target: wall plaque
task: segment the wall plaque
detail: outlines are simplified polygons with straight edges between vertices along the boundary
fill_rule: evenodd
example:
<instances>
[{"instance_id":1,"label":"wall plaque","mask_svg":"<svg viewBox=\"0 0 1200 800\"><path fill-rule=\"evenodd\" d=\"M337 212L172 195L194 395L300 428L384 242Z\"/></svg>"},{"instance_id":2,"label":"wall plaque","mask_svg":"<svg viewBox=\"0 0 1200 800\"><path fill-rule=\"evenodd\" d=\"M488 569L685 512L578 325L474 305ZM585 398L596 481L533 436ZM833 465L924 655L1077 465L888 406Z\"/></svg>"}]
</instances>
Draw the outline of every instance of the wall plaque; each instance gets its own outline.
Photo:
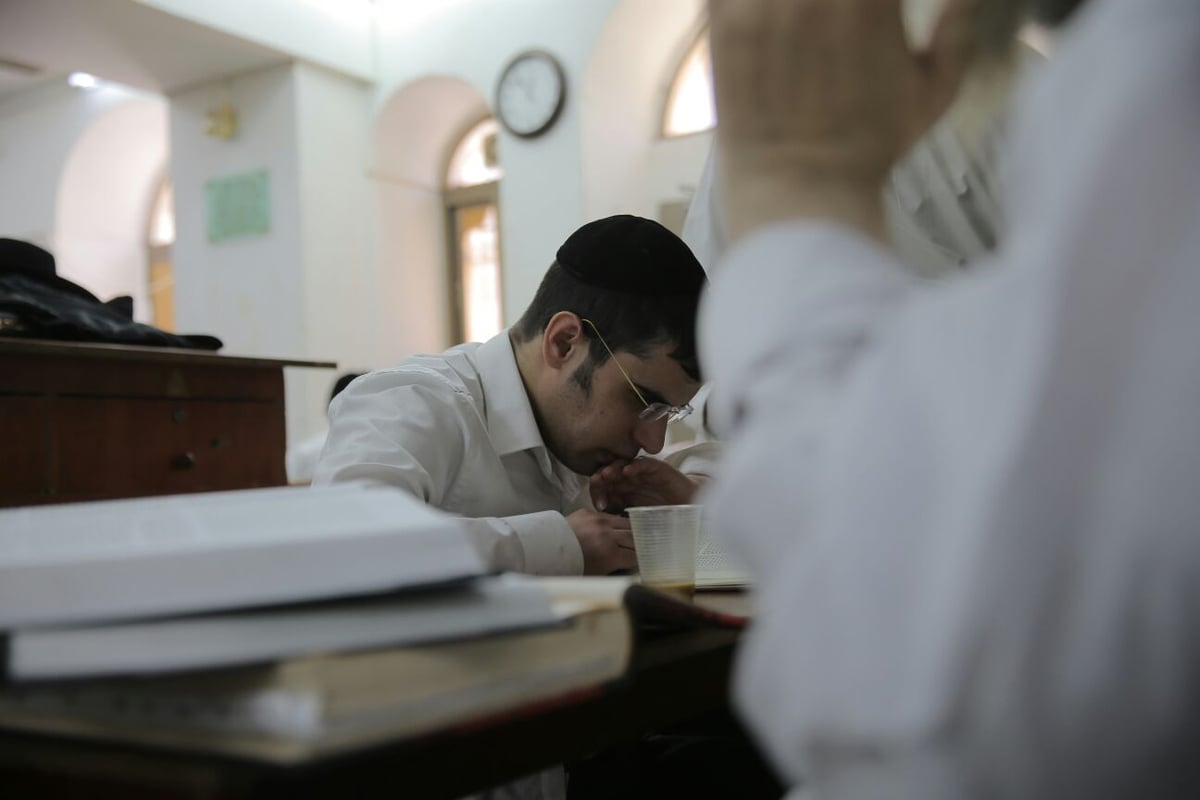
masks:
<instances>
[{"instance_id":1,"label":"wall plaque","mask_svg":"<svg viewBox=\"0 0 1200 800\"><path fill-rule=\"evenodd\" d=\"M217 242L267 233L270 226L269 174L266 169L252 172L213 179L206 183L207 227L209 242Z\"/></svg>"}]
</instances>

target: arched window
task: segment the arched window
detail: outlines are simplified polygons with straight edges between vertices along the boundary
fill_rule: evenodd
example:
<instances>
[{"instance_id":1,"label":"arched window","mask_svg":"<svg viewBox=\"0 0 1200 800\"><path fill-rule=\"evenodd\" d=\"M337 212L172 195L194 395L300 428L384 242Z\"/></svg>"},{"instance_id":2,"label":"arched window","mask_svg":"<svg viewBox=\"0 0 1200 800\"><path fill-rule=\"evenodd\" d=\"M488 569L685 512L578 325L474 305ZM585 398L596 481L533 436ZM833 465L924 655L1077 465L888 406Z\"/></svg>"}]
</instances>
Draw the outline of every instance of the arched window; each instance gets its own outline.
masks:
<instances>
[{"instance_id":1,"label":"arched window","mask_svg":"<svg viewBox=\"0 0 1200 800\"><path fill-rule=\"evenodd\" d=\"M712 80L712 67L708 28L705 28L682 60L671 83L663 116L662 136L669 138L712 130L716 124L716 113ZM1022 42L1044 57L1049 57L1054 45L1053 33L1031 21L1022 28L1019 37Z\"/></svg>"},{"instance_id":2,"label":"arched window","mask_svg":"<svg viewBox=\"0 0 1200 800\"><path fill-rule=\"evenodd\" d=\"M148 264L148 291L152 312L152 322L156 327L168 331L175 331L174 308L174 284L171 252L176 236L173 187L168 178L160 186L152 206L147 239L149 255Z\"/></svg>"},{"instance_id":3,"label":"arched window","mask_svg":"<svg viewBox=\"0 0 1200 800\"><path fill-rule=\"evenodd\" d=\"M498 125L495 119L488 118L472 126L454 148L447 168L444 191L449 239L451 311L456 341L484 341L499 332L503 326L501 269L499 243L498 186L502 173L497 156Z\"/></svg>"},{"instance_id":4,"label":"arched window","mask_svg":"<svg viewBox=\"0 0 1200 800\"><path fill-rule=\"evenodd\" d=\"M713 95L711 57L707 27L700 34L681 62L670 85L663 117L662 135L669 138L712 130L716 124L716 113Z\"/></svg>"}]
</instances>

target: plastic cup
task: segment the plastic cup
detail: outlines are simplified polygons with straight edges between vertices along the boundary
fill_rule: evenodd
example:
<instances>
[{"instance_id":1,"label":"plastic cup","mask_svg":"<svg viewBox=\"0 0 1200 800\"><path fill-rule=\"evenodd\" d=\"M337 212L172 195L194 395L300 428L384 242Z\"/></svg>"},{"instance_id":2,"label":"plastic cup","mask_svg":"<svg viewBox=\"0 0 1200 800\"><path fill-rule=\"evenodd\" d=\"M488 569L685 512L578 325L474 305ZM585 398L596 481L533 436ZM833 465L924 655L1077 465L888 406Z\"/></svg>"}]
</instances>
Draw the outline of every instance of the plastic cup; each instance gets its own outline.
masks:
<instances>
[{"instance_id":1,"label":"plastic cup","mask_svg":"<svg viewBox=\"0 0 1200 800\"><path fill-rule=\"evenodd\" d=\"M649 586L691 596L695 588L695 547L701 520L702 505L669 505L631 507L626 510L630 518L641 582Z\"/></svg>"}]
</instances>

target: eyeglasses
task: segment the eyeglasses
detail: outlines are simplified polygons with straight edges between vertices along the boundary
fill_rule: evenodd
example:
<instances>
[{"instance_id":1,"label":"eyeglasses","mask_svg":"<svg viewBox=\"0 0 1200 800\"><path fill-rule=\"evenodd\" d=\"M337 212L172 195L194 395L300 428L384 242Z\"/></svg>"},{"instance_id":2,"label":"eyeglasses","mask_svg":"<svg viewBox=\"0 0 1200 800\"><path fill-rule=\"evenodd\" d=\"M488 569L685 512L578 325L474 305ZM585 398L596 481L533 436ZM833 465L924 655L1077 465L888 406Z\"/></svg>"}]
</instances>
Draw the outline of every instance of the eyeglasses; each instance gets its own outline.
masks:
<instances>
[{"instance_id":1,"label":"eyeglasses","mask_svg":"<svg viewBox=\"0 0 1200 800\"><path fill-rule=\"evenodd\" d=\"M579 318L590 326L633 391L645 407L639 414L639 419L652 422L661 420L665 418L668 422L676 422L682 420L692 413L693 409L687 402L681 406L674 406L661 402L650 403L646 400L603 337L596 326L590 319Z\"/></svg>"}]
</instances>

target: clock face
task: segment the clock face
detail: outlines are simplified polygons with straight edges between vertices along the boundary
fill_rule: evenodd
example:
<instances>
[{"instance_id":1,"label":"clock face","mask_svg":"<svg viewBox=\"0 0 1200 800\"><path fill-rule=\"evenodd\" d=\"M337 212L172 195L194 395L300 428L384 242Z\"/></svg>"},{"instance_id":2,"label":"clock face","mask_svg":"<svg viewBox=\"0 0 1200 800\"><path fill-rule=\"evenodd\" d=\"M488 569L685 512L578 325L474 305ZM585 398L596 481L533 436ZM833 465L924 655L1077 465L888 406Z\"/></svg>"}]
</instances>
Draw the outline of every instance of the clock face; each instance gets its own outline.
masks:
<instances>
[{"instance_id":1,"label":"clock face","mask_svg":"<svg viewBox=\"0 0 1200 800\"><path fill-rule=\"evenodd\" d=\"M539 51L531 51L515 57L505 69L497 85L496 104L498 117L509 132L520 137L533 137L549 130L564 106L566 85L563 71L552 55Z\"/></svg>"}]
</instances>

